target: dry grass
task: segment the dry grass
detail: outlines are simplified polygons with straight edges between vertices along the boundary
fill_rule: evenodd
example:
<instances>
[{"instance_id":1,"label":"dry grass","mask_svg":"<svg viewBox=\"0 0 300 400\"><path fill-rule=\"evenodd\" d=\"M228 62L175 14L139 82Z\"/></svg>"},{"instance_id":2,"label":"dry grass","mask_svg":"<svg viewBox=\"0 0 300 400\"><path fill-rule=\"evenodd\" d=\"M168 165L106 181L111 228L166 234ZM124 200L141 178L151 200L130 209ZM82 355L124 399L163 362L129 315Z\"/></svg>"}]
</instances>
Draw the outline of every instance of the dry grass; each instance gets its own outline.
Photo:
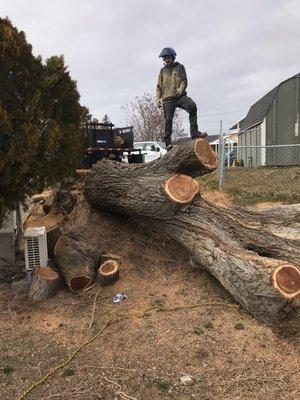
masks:
<instances>
[{"instance_id":1,"label":"dry grass","mask_svg":"<svg viewBox=\"0 0 300 400\"><path fill-rule=\"evenodd\" d=\"M122 258L120 279L112 286L102 288L94 287L81 294L70 293L66 288L60 291L57 296L41 303L30 303L25 294L17 294L4 282L0 287L0 399L15 400L31 385L56 366L61 364L88 339L96 339L82 347L71 361L28 394L26 400L193 400L295 400L299 398L300 362L300 307L294 309L290 320L275 329L261 323L242 310L216 281L205 272L190 264L189 256L183 247L166 237L151 234L124 217L91 212L89 208L77 207L63 229L69 229L103 252L119 254ZM125 291L127 299L118 304L112 303L112 295ZM184 386L179 379L185 375L191 375L194 385ZM107 323L111 322L99 336L95 337Z\"/></svg>"},{"instance_id":2,"label":"dry grass","mask_svg":"<svg viewBox=\"0 0 300 400\"><path fill-rule=\"evenodd\" d=\"M300 167L279 168L261 167L259 168L231 168L226 170L225 179L225 183L223 191L231 197L232 201L241 205L249 205L261 202L281 202L287 204L300 203ZM218 181L217 172L198 178L204 191L218 191Z\"/></svg>"},{"instance_id":3,"label":"dry grass","mask_svg":"<svg viewBox=\"0 0 300 400\"><path fill-rule=\"evenodd\" d=\"M122 256L121 277L113 286L99 290L97 286L82 294L73 294L64 289L54 298L42 303L31 304L24 295L16 295L8 285L1 285L0 332L0 399L13 400L33 382L64 360L87 339L92 337L109 321L115 321L93 342L85 346L70 363L29 394L28 399L35 400L53 399L66 400L133 400L177 399L184 400L256 399L271 400L297 399L299 394L299 327L300 313L295 311L293 319L282 328L274 329L258 322L239 308L216 282L204 272L191 267L188 256L183 248L164 237L154 237L124 219L115 219L116 226L108 226L102 216L104 230L102 240L105 252L116 252ZM112 295L124 291L129 298L118 304L112 303ZM179 380L184 374L194 378L194 386L184 386ZM191 308L195 303L203 302L203 307ZM211 303L229 303L232 307L225 305L208 305Z\"/></svg>"}]
</instances>

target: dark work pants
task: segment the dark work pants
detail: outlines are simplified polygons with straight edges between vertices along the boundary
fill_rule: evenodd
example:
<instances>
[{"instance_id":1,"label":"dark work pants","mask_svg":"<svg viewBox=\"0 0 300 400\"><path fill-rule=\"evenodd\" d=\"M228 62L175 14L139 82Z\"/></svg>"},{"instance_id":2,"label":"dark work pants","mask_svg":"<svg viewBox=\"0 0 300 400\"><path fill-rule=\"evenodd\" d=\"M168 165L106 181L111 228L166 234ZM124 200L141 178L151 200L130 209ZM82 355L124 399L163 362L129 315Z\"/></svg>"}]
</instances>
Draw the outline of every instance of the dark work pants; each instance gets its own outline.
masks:
<instances>
[{"instance_id":1,"label":"dark work pants","mask_svg":"<svg viewBox=\"0 0 300 400\"><path fill-rule=\"evenodd\" d=\"M164 111L165 125L165 135L164 139L166 144L167 145L171 143L172 128L172 124L175 111L177 107L181 108L185 110L189 113L190 128L190 132L191 136L198 132L197 117L197 107L195 102L190 98L186 94L178 99L164 102L163 107Z\"/></svg>"}]
</instances>

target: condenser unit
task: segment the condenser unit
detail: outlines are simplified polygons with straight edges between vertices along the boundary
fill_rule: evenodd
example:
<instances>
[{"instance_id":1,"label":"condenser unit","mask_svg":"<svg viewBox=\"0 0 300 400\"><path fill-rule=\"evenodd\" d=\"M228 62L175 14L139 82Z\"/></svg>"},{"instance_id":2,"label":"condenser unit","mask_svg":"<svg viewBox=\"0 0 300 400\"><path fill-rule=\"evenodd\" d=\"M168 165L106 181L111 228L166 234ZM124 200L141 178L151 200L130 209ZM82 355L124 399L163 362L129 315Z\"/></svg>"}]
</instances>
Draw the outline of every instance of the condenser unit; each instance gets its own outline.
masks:
<instances>
[{"instance_id":1,"label":"condenser unit","mask_svg":"<svg viewBox=\"0 0 300 400\"><path fill-rule=\"evenodd\" d=\"M27 228L24 234L25 246L25 265L27 271L31 271L36 267L46 267L48 262L47 238L46 229L44 226L39 227Z\"/></svg>"}]
</instances>

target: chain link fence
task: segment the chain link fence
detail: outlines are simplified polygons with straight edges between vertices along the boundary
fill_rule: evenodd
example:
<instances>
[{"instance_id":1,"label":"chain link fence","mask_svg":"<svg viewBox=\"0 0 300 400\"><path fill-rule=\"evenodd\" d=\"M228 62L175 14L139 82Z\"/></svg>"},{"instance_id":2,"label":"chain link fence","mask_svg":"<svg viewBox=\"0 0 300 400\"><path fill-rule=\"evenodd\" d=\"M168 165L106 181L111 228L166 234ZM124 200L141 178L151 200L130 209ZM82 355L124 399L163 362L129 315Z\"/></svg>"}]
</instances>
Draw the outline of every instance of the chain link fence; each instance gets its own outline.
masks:
<instances>
[{"instance_id":1,"label":"chain link fence","mask_svg":"<svg viewBox=\"0 0 300 400\"><path fill-rule=\"evenodd\" d=\"M218 149L219 164L218 171L218 182L219 190L223 189L238 198L245 199L250 203L256 200L298 202L300 201L300 144L273 145L263 146L239 146L232 143L227 143L220 137Z\"/></svg>"}]
</instances>

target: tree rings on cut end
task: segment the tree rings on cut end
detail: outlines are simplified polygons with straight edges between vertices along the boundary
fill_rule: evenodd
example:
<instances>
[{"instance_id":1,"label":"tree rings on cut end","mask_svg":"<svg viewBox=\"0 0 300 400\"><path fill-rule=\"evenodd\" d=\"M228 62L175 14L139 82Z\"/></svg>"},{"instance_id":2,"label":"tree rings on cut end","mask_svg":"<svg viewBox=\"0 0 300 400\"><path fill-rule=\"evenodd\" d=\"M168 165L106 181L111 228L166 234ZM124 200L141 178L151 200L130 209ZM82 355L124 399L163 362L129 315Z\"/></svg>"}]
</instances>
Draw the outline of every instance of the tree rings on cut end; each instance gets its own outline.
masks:
<instances>
[{"instance_id":1,"label":"tree rings on cut end","mask_svg":"<svg viewBox=\"0 0 300 400\"><path fill-rule=\"evenodd\" d=\"M49 280L54 280L59 278L59 275L52 269L48 267L36 267L34 270L34 274L37 275L42 278Z\"/></svg>"},{"instance_id":2,"label":"tree rings on cut end","mask_svg":"<svg viewBox=\"0 0 300 400\"><path fill-rule=\"evenodd\" d=\"M166 193L170 199L177 203L184 204L189 203L192 201L199 191L199 186L198 182L189 176L181 174L177 174L166 181L164 187Z\"/></svg>"},{"instance_id":3,"label":"tree rings on cut end","mask_svg":"<svg viewBox=\"0 0 300 400\"><path fill-rule=\"evenodd\" d=\"M292 299L296 297L296 296L300 294L300 272L298 268L291 264L285 264L280 266L272 273L271 278L271 282L273 286L277 289L284 298L288 299Z\"/></svg>"},{"instance_id":4,"label":"tree rings on cut end","mask_svg":"<svg viewBox=\"0 0 300 400\"><path fill-rule=\"evenodd\" d=\"M121 147L123 146L125 142L123 137L117 135L117 136L114 137L114 146L117 147Z\"/></svg>"},{"instance_id":5,"label":"tree rings on cut end","mask_svg":"<svg viewBox=\"0 0 300 400\"><path fill-rule=\"evenodd\" d=\"M200 138L195 140L194 149L195 153L197 157L203 165L207 166L208 168L212 169L216 168L218 163L216 155L208 141Z\"/></svg>"},{"instance_id":6,"label":"tree rings on cut end","mask_svg":"<svg viewBox=\"0 0 300 400\"><path fill-rule=\"evenodd\" d=\"M119 263L116 261L111 259L106 261L99 267L97 274L97 279L100 285L101 286L105 286L113 284L119 277Z\"/></svg>"}]
</instances>

